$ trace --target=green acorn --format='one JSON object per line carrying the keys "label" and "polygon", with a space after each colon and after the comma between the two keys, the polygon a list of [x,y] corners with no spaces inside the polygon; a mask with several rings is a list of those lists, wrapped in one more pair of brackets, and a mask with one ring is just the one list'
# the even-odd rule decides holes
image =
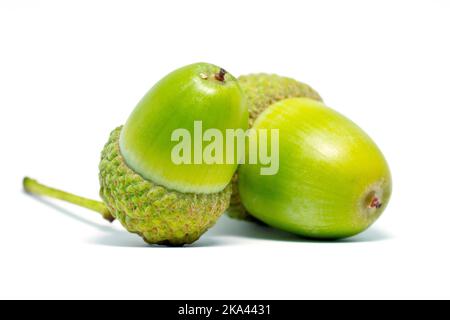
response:
{"label": "green acorn", "polygon": [[281,101],[271,106],[259,116],[254,125],[256,130],[279,130],[279,142],[270,141],[269,145],[276,143],[279,147],[279,171],[272,175],[262,175],[261,170],[264,166],[260,164],[244,164],[239,167],[239,190],[242,203],[251,215],[271,226],[303,236],[324,239],[337,239],[353,236],[365,230],[379,218],[387,206],[390,199],[392,188],[391,174],[387,163],[382,153],[370,137],[354,123],[337,112],[327,107],[323,103],[306,98],[294,98]]}
{"label": "green acorn", "polygon": [[[279,101],[290,98],[304,97],[319,101],[323,100],[316,91],[308,85],[293,79],[272,74],[262,74],[253,74],[241,76],[237,78],[247,100],[249,111],[249,125],[251,128],[259,115],[271,105]],[[254,217],[247,213],[241,202],[238,190],[238,173],[233,178],[233,189],[230,206],[227,212],[230,217],[238,219],[254,221]]]}
{"label": "green acorn", "polygon": [[[200,122],[203,130],[214,129],[225,135],[227,129],[248,129],[248,113],[245,99],[237,80],[223,69],[210,64],[198,63],[181,68],[171,73],[158,82],[141,100],[124,126],[114,130],[101,155],[100,172],[100,194],[104,202],[100,202],[80,197],[44,186],[29,178],[24,178],[24,189],[31,193],[53,197],[86,207],[101,213],[105,219],[112,221],[117,218],[129,232],[138,234],[147,242],[151,244],[180,245],[193,243],[212,226],[229,205],[231,193],[231,180],[237,164],[205,163],[201,161],[194,142],[190,148],[183,150],[184,159],[191,160],[179,163],[173,159],[173,154],[178,142],[173,135],[176,130],[180,130],[196,140],[198,135],[196,124]],[[203,148],[206,143],[200,139],[200,143]]]}

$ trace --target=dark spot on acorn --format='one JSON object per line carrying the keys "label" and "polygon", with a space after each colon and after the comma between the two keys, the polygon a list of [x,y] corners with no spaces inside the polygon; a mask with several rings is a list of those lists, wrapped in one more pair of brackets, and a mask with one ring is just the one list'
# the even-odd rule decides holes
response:
{"label": "dark spot on acorn", "polygon": [[224,82],[225,80],[225,76],[227,73],[227,71],[222,68],[221,68],[219,72],[215,74],[215,79],[221,82]]}
{"label": "dark spot on acorn", "polygon": [[380,209],[383,205],[377,197],[374,197],[371,202],[369,207],[372,208]]}

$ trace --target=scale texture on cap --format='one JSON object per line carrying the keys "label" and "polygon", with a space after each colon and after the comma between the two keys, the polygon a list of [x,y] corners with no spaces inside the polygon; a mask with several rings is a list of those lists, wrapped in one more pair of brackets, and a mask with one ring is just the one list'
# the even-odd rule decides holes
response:
{"label": "scale texture on cap", "polygon": [[231,184],[219,193],[205,194],[180,193],[155,184],[143,178],[128,167],[125,163],[119,148],[119,138],[122,126],[112,132],[109,140],[102,152],[100,167],[100,179],[101,189],[100,194],[114,217],[119,220],[128,231],[140,235],[147,242],[152,244],[180,245],[193,243],[205,232],[214,225],[218,218],[228,206],[231,193]]}

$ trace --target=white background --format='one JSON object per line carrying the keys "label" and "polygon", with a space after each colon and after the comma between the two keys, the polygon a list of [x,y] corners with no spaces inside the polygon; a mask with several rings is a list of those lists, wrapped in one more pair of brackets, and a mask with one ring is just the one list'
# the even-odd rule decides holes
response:
{"label": "white background", "polygon": [[[0,1],[0,135],[1,139],[0,214],[0,298],[252,298],[450,298],[450,143],[450,3],[446,1],[261,1],[173,1]],[[98,198],[97,168],[100,151],[112,129],[124,122],[138,100],[158,80],[173,69],[199,60],[221,65],[236,75],[262,71],[290,76],[309,83],[321,93],[328,105],[340,111],[358,123],[376,140],[390,162],[395,185],[392,201],[384,215],[372,229],[350,240],[332,243],[309,242],[287,234],[224,218],[193,247],[179,248],[148,247],[136,236],[127,233],[116,223],[111,227],[94,213],[63,203],[32,198],[22,193],[21,178],[26,175],[82,195]]]}

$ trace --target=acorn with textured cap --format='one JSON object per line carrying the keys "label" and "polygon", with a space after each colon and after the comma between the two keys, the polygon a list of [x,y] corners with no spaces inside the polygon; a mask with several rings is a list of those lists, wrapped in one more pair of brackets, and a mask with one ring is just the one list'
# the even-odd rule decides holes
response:
{"label": "acorn with textured cap", "polygon": [[[172,160],[172,152],[177,143],[173,138],[173,134],[178,128],[194,136],[195,122],[201,121],[203,130],[214,129],[224,134],[227,129],[248,129],[248,112],[245,98],[236,79],[223,69],[211,64],[199,63],[180,68],[171,73],[158,82],[140,101],[124,126],[113,131],[101,155],[100,174],[101,195],[103,202],[88,199],[45,186],[30,178],[24,178],[24,187],[27,192],[39,195],[48,196],[73,203],[101,213],[105,219],[112,221],[116,219],[130,232],[138,234],[147,242],[151,244],[180,245],[193,243],[216,222],[229,205],[231,193],[231,180],[238,164],[206,163],[202,162],[177,163]],[[196,151],[192,149],[192,155],[194,159]]]}

